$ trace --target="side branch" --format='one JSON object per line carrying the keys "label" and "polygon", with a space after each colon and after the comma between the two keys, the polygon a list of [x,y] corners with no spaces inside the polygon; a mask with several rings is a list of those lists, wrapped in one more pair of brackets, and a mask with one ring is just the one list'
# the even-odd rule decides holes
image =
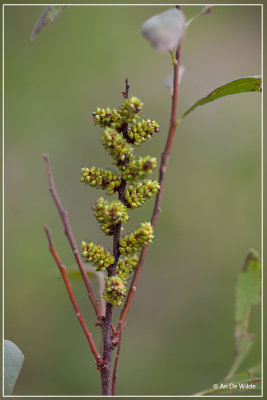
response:
{"label": "side branch", "polygon": [[181,44],[177,49],[176,53],[176,57],[177,63],[174,67],[173,89],[172,104],[170,122],[168,135],[166,143],[165,148],[161,156],[161,162],[160,166],[159,179],[160,189],[157,194],[154,208],[151,220],[151,223],[154,229],[161,211],[160,208],[164,186],[169,157],[176,129],[176,125],[178,98],[179,74],[180,58],[181,48]]}
{"label": "side branch", "polygon": [[[178,98],[179,74],[180,59],[181,49],[181,43],[176,51],[175,57],[177,61],[176,65],[174,65],[173,91],[170,123],[169,128],[168,135],[164,151],[162,152],[159,176],[160,189],[157,195],[154,208],[151,219],[151,223],[154,229],[161,211],[160,207],[162,198],[162,196],[169,157],[172,145],[177,124],[176,125],[176,121]],[[118,326],[118,330],[123,330],[125,325],[126,320],[134,295],[136,291],[136,286],[138,282],[143,266],[147,251],[148,251],[148,246],[143,248],[143,249],[140,255],[139,261],[137,266],[135,272],[127,297],[126,301],[123,308],[121,312],[120,319]]]}
{"label": "side branch", "polygon": [[68,292],[69,296],[77,317],[86,337],[88,342],[90,346],[91,351],[96,361],[97,367],[99,369],[103,368],[103,363],[99,354],[97,350],[91,334],[87,327],[79,308],[78,304],[75,297],[69,280],[66,271],[65,267],[62,263],[57,252],[52,240],[50,232],[47,226],[44,224],[44,229],[47,236],[48,241],[49,245],[49,249],[53,257],[57,264]]}
{"label": "side branch", "polygon": [[54,200],[62,220],[65,229],[65,233],[69,241],[71,247],[73,251],[75,258],[83,279],[88,293],[89,298],[92,304],[96,314],[99,321],[103,319],[100,308],[99,304],[94,294],[92,286],[87,274],[84,266],[73,235],[69,221],[67,211],[63,207],[59,197],[56,190],[53,178],[52,172],[49,161],[49,158],[47,154],[43,154],[43,158],[45,162],[46,166],[49,183],[49,190],[53,199]]}

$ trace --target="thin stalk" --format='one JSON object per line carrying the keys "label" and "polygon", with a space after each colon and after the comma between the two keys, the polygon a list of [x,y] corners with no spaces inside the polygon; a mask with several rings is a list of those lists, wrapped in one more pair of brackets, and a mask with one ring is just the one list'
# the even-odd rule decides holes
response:
{"label": "thin stalk", "polygon": [[210,14],[212,10],[213,5],[207,5],[209,6],[205,6],[201,11],[186,22],[186,29],[188,29],[189,25],[197,18],[200,16],[207,15],[205,14]]}
{"label": "thin stalk", "polygon": [[57,264],[64,282],[74,309],[78,320],[83,330],[89,344],[92,353],[96,361],[97,367],[100,368],[103,366],[103,363],[93,340],[92,335],[88,329],[80,310],[72,289],[70,282],[67,275],[65,266],[62,263],[57,252],[52,240],[50,232],[47,226],[44,224],[44,229],[47,236],[48,241],[49,245],[49,250]]}
{"label": "thin stalk", "polygon": [[[178,83],[180,61],[181,45],[177,48],[176,55],[177,65],[174,66],[174,72],[173,91],[171,113],[170,123],[169,128],[168,135],[164,151],[162,152],[159,176],[160,189],[156,197],[155,204],[151,219],[151,223],[154,229],[161,211],[160,207],[161,203],[164,186],[165,179],[169,157],[172,146],[173,141],[176,128],[176,121],[178,98],[178,91],[179,81]],[[126,319],[128,314],[131,303],[136,290],[136,286],[139,279],[147,251],[148,251],[148,246],[143,248],[140,256],[126,301],[121,313],[120,320],[122,323],[121,328],[124,328]]]}
{"label": "thin stalk", "polygon": [[67,211],[63,207],[57,192],[54,182],[52,172],[50,165],[49,158],[47,154],[43,154],[43,158],[46,164],[47,172],[49,183],[49,190],[53,199],[54,200],[62,220],[65,229],[65,233],[68,239],[81,274],[87,290],[88,296],[92,304],[96,314],[98,320],[100,325],[103,317],[100,308],[98,301],[95,296],[91,283],[90,279],[88,277],[86,270],[84,266],[73,235],[69,221]]}

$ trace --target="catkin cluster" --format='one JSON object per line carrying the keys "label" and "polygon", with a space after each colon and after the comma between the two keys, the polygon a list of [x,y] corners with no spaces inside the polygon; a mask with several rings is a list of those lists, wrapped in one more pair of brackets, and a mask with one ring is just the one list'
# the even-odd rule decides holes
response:
{"label": "catkin cluster", "polygon": [[82,182],[98,189],[107,190],[107,194],[112,195],[117,191],[120,186],[122,181],[120,176],[114,172],[108,169],[105,169],[92,167],[90,168],[82,168],[81,171],[82,176],[81,181]]}
{"label": "catkin cluster", "polygon": [[139,228],[138,228],[134,231],[120,239],[119,244],[119,249],[121,254],[132,254],[141,251],[143,247],[151,243],[152,243],[154,237],[153,234],[153,229],[150,222],[144,222],[146,223],[141,223]]}
{"label": "catkin cluster", "polygon": [[156,193],[157,193],[160,187],[159,183],[157,181],[145,180],[144,181],[138,182],[133,185],[128,186],[125,193],[125,199],[129,208],[133,208],[140,207],[144,204],[146,200],[150,198]]}
{"label": "catkin cluster", "polygon": [[152,173],[152,171],[156,168],[157,164],[156,159],[149,156],[144,156],[146,157],[139,156],[138,158],[134,159],[127,164],[127,166],[125,166],[123,170],[122,177],[125,181],[129,181],[129,182],[138,180],[143,179],[148,175]]}
{"label": "catkin cluster", "polygon": [[110,253],[110,251],[104,249],[101,245],[97,244],[94,243],[90,241],[87,243],[83,241],[81,245],[82,249],[82,254],[85,259],[87,262],[91,262],[96,266],[98,271],[104,270],[110,266],[115,260],[114,256]]}
{"label": "catkin cluster", "polygon": [[138,258],[135,253],[132,255],[127,256],[123,259],[119,259],[116,269],[116,274],[120,276],[123,280],[127,282],[128,278],[129,280],[129,275],[134,271],[136,267],[138,262]]}
{"label": "catkin cluster", "polygon": [[100,197],[92,208],[95,212],[94,214],[97,220],[100,224],[101,228],[106,235],[114,235],[115,226],[120,223],[124,225],[129,218],[126,206],[122,204],[120,200],[109,202]]}
{"label": "catkin cluster", "polygon": [[106,301],[115,306],[121,305],[126,295],[130,274],[134,271],[138,263],[138,253],[153,241],[153,229],[150,222],[144,222],[133,232],[121,237],[123,226],[129,218],[127,210],[140,207],[150,198],[160,190],[159,182],[147,179],[148,175],[152,173],[157,165],[156,159],[148,155],[135,157],[133,148],[152,138],[155,132],[159,132],[159,124],[151,119],[139,121],[143,103],[135,95],[125,99],[119,108],[97,108],[93,115],[94,123],[104,129],[102,133],[102,143],[104,148],[112,158],[117,171],[93,167],[85,167],[81,169],[82,176],[81,181],[95,188],[105,190],[108,195],[112,195],[118,192],[119,196],[118,200],[109,201],[100,196],[92,208],[102,231],[107,235],[113,235],[117,237],[118,243],[119,258],[115,258],[111,251],[104,249],[100,244],[96,244],[91,241],[82,243],[82,255],[86,262],[90,262],[99,270],[103,271],[109,269],[109,275],[105,279],[105,288],[103,296]]}
{"label": "catkin cluster", "polygon": [[129,128],[128,128],[126,133],[129,141],[136,146],[137,146],[153,136],[154,132],[158,132],[159,128],[159,126],[155,121],[151,121],[149,118],[147,121],[143,120],[134,124]]}

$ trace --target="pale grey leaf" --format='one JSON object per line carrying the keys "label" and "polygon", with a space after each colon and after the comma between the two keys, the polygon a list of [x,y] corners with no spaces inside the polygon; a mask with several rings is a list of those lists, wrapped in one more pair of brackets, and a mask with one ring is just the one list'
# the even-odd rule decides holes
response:
{"label": "pale grey leaf", "polygon": [[176,8],[172,8],[160,14],[154,16],[146,21],[141,28],[141,32],[143,36],[147,38],[152,45],[157,51],[162,52],[172,51],[177,48],[183,39],[185,31],[185,17],[182,11]]}

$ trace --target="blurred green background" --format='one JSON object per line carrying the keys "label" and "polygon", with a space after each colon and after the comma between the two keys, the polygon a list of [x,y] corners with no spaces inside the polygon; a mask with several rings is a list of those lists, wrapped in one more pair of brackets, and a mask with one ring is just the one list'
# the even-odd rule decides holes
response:
{"label": "blurred green background", "polygon": [[[90,208],[103,193],[80,184],[80,168],[86,166],[111,167],[111,161],[100,144],[101,129],[94,126],[91,115],[97,106],[119,106],[126,75],[131,86],[130,93],[139,96],[144,103],[143,117],[158,120],[161,130],[152,140],[137,149],[137,153],[159,157],[166,139],[170,112],[170,94],[164,86],[165,79],[171,71],[170,55],[155,52],[140,34],[140,27],[146,19],[169,8],[165,6],[69,6],[55,23],[46,27],[34,41],[30,41],[31,31],[43,8],[36,6],[6,6],[5,11],[5,269],[5,338],[14,341],[24,353],[25,361],[14,395],[100,395],[100,377],[82,331],[77,321],[55,263],[50,254],[42,225],[46,223],[51,229],[53,238],[64,264],[74,267],[74,259],[68,245],[59,216],[47,190],[48,186],[42,152],[49,154],[57,188],[70,219],[77,243],[89,239],[111,247],[111,240],[101,233]],[[260,185],[261,101],[258,93],[231,96],[197,109],[178,129],[170,159],[162,205],[162,212],[156,228],[156,239],[149,252],[124,333],[118,370],[117,394],[134,395],[176,395],[190,394],[202,390],[223,378],[230,368],[234,354],[234,289],[237,277],[250,247],[260,250]],[[240,77],[259,74],[261,69],[261,6],[215,6],[211,15],[199,18],[190,27],[183,43],[182,62],[186,69],[181,83],[179,99],[179,115],[197,100],[222,84]],[[73,280],[73,286],[87,322],[98,343],[99,329],[94,327],[95,319],[82,282]],[[260,361],[260,309],[253,311],[250,331],[256,333],[256,342],[243,367],[249,367]],[[142,209],[131,212],[131,221],[125,229],[130,230],[151,216],[153,201],[149,201]],[[202,8],[195,6],[183,6],[184,13],[188,19]]]}

